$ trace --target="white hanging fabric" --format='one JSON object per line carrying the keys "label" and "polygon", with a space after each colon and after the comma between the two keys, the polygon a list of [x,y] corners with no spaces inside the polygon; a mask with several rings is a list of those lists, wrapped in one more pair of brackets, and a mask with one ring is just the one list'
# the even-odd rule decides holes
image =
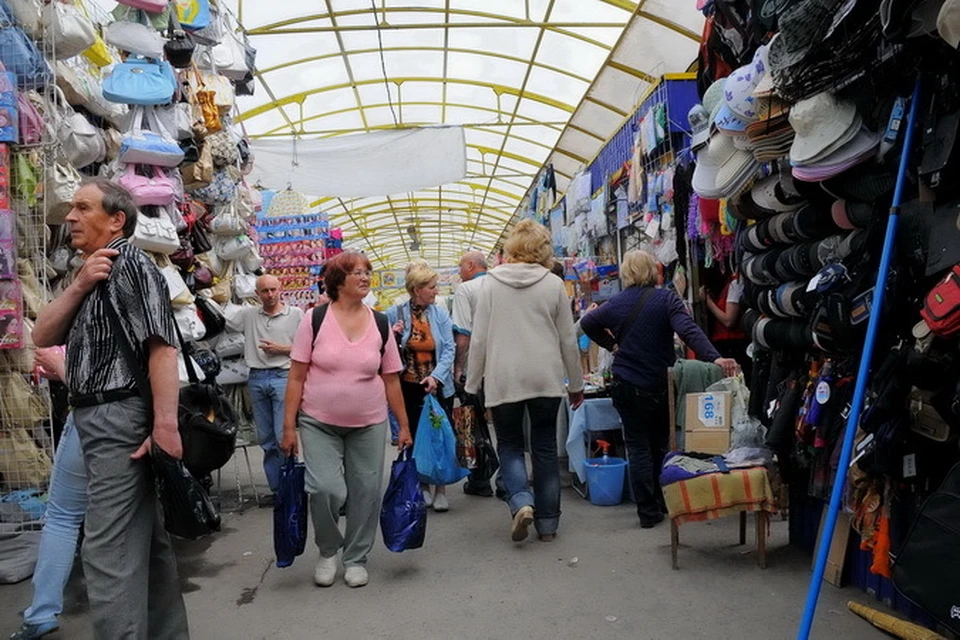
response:
{"label": "white hanging fabric", "polygon": [[389,130],[311,140],[253,140],[251,147],[256,159],[252,180],[279,188],[289,185],[293,190],[319,197],[367,197],[384,196],[430,188],[458,181],[466,176],[467,170],[464,130],[457,126]]}

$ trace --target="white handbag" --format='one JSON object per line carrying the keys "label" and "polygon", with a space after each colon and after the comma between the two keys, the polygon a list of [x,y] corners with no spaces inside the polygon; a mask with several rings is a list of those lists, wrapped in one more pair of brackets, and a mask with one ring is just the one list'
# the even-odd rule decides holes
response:
{"label": "white handbag", "polygon": [[243,219],[238,215],[234,204],[222,206],[214,206],[214,216],[209,225],[209,229],[213,234],[221,236],[234,236],[245,233],[246,227]]}
{"label": "white handbag", "polygon": [[159,255],[157,262],[160,271],[167,283],[172,307],[176,309],[195,304],[195,297],[190,291],[180,273],[179,269],[172,265],[169,260],[165,255]]}
{"label": "white handbag", "polygon": [[130,241],[133,245],[145,251],[169,255],[177,251],[180,247],[180,241],[174,224],[168,218],[151,218],[141,214],[137,216],[137,221],[134,233]]}
{"label": "white handbag", "polygon": [[221,360],[221,371],[216,380],[218,384],[223,386],[237,384],[243,384],[247,382],[249,378],[249,368],[243,358]]}
{"label": "white handbag", "polygon": [[234,293],[240,299],[253,299],[257,297],[256,292],[256,288],[257,276],[247,272],[240,263],[235,263],[235,272],[233,280]]}
{"label": "white handbag", "polygon": [[156,117],[163,125],[166,130],[173,135],[180,141],[189,139],[194,136],[192,107],[189,103],[182,102],[156,108],[155,113]]}
{"label": "white handbag", "polygon": [[52,108],[47,110],[55,112],[57,120],[56,131],[56,137],[60,144],[66,158],[75,168],[83,168],[97,162],[101,162],[105,159],[106,151],[106,146],[99,129],[91,123],[81,114],[75,111],[70,107],[62,90],[58,87],[53,86]]}
{"label": "white handbag", "polygon": [[247,235],[239,235],[228,238],[216,238],[214,249],[217,255],[221,260],[228,261],[239,260],[253,249],[253,242]]}
{"label": "white handbag", "polygon": [[52,44],[53,54],[56,59],[64,59],[74,57],[94,45],[96,41],[96,30],[91,20],[81,12],[78,7],[54,0],[42,8],[42,20],[45,43]]}
{"label": "white handbag", "polygon": [[44,203],[45,219],[47,224],[54,225],[63,224],[72,206],[72,200],[82,181],[82,177],[70,163],[61,160],[47,167],[45,175],[44,192]]}
{"label": "white handbag", "polygon": [[241,333],[236,333],[228,332],[221,335],[216,344],[215,350],[216,354],[222,358],[228,358],[244,355],[246,341],[245,336]]}
{"label": "white handbag", "polygon": [[104,32],[104,41],[120,50],[155,59],[164,59],[163,47],[166,41],[154,27],[134,22],[118,21],[107,25]]}
{"label": "white handbag", "polygon": [[[185,341],[195,341],[200,340],[204,337],[206,330],[201,319],[200,319],[196,305],[192,303],[185,306],[175,309],[173,314],[176,324],[180,331]],[[182,353],[180,360],[182,365]],[[199,370],[198,366],[195,370]]]}
{"label": "white handbag", "polygon": [[10,9],[16,21],[27,35],[34,40],[38,40],[42,38],[43,34],[43,27],[40,3],[35,0],[7,0],[6,4]]}

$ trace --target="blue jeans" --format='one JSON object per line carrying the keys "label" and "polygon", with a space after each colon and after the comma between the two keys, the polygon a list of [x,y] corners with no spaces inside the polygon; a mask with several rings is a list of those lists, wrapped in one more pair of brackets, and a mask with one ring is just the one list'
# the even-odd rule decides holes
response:
{"label": "blue jeans", "polygon": [[271,492],[276,493],[279,489],[280,468],[282,463],[282,453],[279,448],[279,443],[282,438],[284,415],[284,399],[287,383],[288,371],[283,369],[250,369],[248,386],[259,443],[263,451],[263,467]]}
{"label": "blue jeans", "polygon": [[[507,503],[513,516],[524,506],[534,506],[534,524],[540,535],[555,534],[558,528],[560,513],[560,482],[556,434],[558,410],[561,402],[561,398],[534,398],[528,400],[491,407],[497,439],[497,448],[501,465],[498,482],[502,481],[508,497]],[[533,491],[531,491],[527,475],[524,451],[525,445],[523,422],[525,411],[529,413],[530,423],[530,444],[533,469]]]}
{"label": "blue jeans", "polygon": [[71,573],[77,546],[79,530],[87,508],[87,478],[78,435],[72,413],[68,416],[56,453],[49,491],[49,497],[45,522],[41,536],[38,558],[32,581],[34,592],[32,604],[24,613],[24,621],[29,624],[43,624],[55,621],[63,607],[63,591]]}
{"label": "blue jeans", "polygon": [[398,439],[400,426],[398,421],[393,411],[388,408],[388,417],[392,441]]}

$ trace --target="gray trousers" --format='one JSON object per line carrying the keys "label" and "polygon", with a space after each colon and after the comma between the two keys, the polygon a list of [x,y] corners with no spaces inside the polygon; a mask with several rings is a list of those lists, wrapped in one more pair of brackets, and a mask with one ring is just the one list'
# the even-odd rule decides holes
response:
{"label": "gray trousers", "polygon": [[[343,562],[345,566],[364,565],[373,546],[378,528],[383,489],[383,472],[387,430],[387,421],[366,427],[340,427],[324,424],[301,412],[298,419],[306,471],[305,486],[310,498],[310,507],[316,542],[322,557],[330,558],[343,548]],[[345,533],[341,534],[338,524],[340,510],[346,502],[346,522]]]}
{"label": "gray trousers", "polygon": [[139,397],[97,406],[75,409],[74,415],[88,478],[88,505],[82,554],[93,627],[93,636],[99,640],[137,639],[178,640],[189,638],[187,618],[178,580],[176,558],[162,519],[155,493],[149,459],[132,460],[130,456],[138,449],[150,432],[145,405]]}

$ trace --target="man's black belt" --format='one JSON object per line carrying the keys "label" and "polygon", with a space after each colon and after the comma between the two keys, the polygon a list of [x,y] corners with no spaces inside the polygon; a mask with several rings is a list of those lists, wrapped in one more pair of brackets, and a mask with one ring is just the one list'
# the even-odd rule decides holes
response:
{"label": "man's black belt", "polygon": [[135,389],[117,389],[97,393],[77,395],[70,394],[69,403],[74,408],[82,408],[96,406],[119,401],[135,397],[140,397],[140,393]]}

